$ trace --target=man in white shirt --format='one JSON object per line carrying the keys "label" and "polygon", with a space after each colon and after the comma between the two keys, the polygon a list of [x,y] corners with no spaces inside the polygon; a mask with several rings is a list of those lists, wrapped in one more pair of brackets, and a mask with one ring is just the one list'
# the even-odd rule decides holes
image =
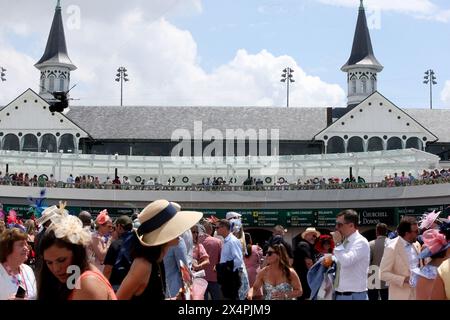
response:
{"label": "man in white shirt", "polygon": [[358,214],[353,210],[348,209],[339,213],[336,219],[336,232],[334,233],[335,239],[340,237],[344,240],[334,249],[334,254],[337,260],[337,268],[335,282],[335,288],[336,300],[368,300],[367,289],[367,277],[370,259],[370,247],[367,239],[362,236],[357,229],[359,220]]}

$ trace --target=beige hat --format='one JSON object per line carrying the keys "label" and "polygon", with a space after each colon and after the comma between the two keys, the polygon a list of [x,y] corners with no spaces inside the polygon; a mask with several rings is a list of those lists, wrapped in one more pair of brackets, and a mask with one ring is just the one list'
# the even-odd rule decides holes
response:
{"label": "beige hat", "polygon": [[138,237],[142,245],[147,246],[157,246],[168,242],[176,238],[196,224],[201,219],[203,215],[201,212],[189,211],[179,211],[180,207],[178,204],[170,202],[166,200],[156,200],[145,207],[138,216],[138,219],[141,224],[137,231]]}
{"label": "beige hat", "polygon": [[320,232],[318,231],[313,227],[308,227],[301,235],[301,236],[303,239],[305,235],[309,233],[315,233],[318,239],[319,236],[320,238]]}
{"label": "beige hat", "polygon": [[41,218],[40,216],[37,220],[36,218],[36,222],[38,225],[42,225],[51,219],[54,215],[59,214],[60,214],[60,209],[55,205],[52,206],[47,208],[42,212]]}

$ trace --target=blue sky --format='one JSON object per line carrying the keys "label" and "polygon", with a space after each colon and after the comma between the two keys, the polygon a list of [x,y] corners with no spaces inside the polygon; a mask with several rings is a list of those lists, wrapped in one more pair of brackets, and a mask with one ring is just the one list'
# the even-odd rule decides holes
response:
{"label": "blue sky", "polygon": [[[177,105],[284,106],[286,91],[279,79],[283,67],[288,65],[295,69],[297,82],[292,87],[291,105],[298,107],[343,106],[346,102],[346,75],[339,69],[349,58],[360,0],[147,0],[113,1],[62,0],[66,25],[66,37],[70,56],[79,69],[72,74],[72,82],[78,84],[72,96],[82,99],[74,103],[85,105],[114,105],[118,103],[120,92],[113,80],[115,67],[127,65],[132,80],[125,89],[125,103],[131,105]],[[438,78],[438,85],[434,86],[434,108],[450,108],[450,2],[441,0],[365,0],[375,54],[385,68],[379,75],[378,90],[401,108],[429,108],[429,88],[422,83],[424,70],[434,69]],[[0,64],[8,68],[8,81],[0,84],[0,105],[9,102],[28,87],[37,90],[38,71],[32,67],[43,53],[56,1],[0,0],[1,11],[9,13],[0,27]]]}

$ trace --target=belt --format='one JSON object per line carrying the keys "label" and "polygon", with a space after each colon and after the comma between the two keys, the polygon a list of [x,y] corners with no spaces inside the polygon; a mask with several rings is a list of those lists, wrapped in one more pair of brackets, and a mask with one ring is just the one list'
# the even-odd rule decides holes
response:
{"label": "belt", "polygon": [[336,295],[350,296],[355,293],[358,293],[356,292],[340,292],[336,291],[336,293],[335,291]]}

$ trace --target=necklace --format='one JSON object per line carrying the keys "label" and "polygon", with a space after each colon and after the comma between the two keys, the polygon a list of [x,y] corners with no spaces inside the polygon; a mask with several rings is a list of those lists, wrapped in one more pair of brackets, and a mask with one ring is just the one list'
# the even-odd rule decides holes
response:
{"label": "necklace", "polygon": [[11,278],[11,280],[12,284],[18,287],[22,287],[26,291],[26,295],[28,294],[27,285],[23,275],[22,270],[20,266],[18,268],[19,272],[18,273],[14,273],[12,269],[7,263],[3,263],[3,265],[8,274]]}

